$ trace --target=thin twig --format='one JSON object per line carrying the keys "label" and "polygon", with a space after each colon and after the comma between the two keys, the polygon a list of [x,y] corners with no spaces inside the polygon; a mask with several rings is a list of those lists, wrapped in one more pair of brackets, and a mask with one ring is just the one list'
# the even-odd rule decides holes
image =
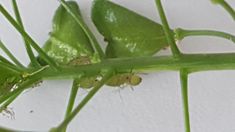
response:
{"label": "thin twig", "polygon": [[101,88],[105,83],[112,75],[113,71],[112,73],[112,70],[108,70],[105,74],[101,81],[97,84],[98,85],[94,87],[88,94],[81,102],[73,111],[59,126],[51,130],[51,132],[59,132],[64,129],[81,110],[90,100]]}
{"label": "thin twig", "polygon": [[189,110],[188,95],[188,75],[187,70],[183,69],[181,70],[180,71],[181,88],[181,93],[183,94],[181,94],[183,102],[184,120],[185,124],[184,122],[185,128],[185,132],[190,132],[191,128],[190,130],[190,115]]}
{"label": "thin twig", "polygon": [[[36,57],[35,57],[31,47],[29,43],[26,39],[23,38],[25,43],[26,50],[30,59],[32,66],[39,68],[40,66],[40,65],[37,60]],[[16,0],[12,0],[12,3],[14,11],[16,18],[16,19],[18,23],[24,31],[24,27],[21,17],[18,6]]]}
{"label": "thin twig", "polygon": [[14,56],[7,48],[0,39],[0,47],[12,61],[18,66],[22,68],[26,68],[23,66],[24,65],[20,63]]}
{"label": "thin twig", "polygon": [[181,53],[177,46],[175,42],[174,37],[169,26],[166,16],[164,12],[164,10],[161,3],[161,0],[155,0],[159,14],[162,22],[164,31],[167,38],[167,42],[170,44],[171,50],[173,54],[173,55],[175,58],[179,58],[181,55]]}
{"label": "thin twig", "polygon": [[28,41],[31,45],[39,54],[41,58],[45,60],[48,64],[56,70],[59,71],[59,68],[55,61],[50,58],[39,46],[28,34],[28,33],[25,32],[24,29],[21,28],[21,27],[13,18],[1,4],[0,5],[0,11],[5,17],[15,28],[24,38],[24,39]]}
{"label": "thin twig", "polygon": [[235,36],[231,34],[224,32],[212,30],[186,30],[181,28],[177,28],[176,30],[175,28],[175,37],[177,40],[181,40],[185,38],[185,37],[198,36],[211,36],[223,38],[231,41],[234,43],[235,43]]}

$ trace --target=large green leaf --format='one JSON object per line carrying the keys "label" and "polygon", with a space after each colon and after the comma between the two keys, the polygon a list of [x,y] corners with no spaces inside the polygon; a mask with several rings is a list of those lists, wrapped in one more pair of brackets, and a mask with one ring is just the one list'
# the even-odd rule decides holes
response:
{"label": "large green leaf", "polygon": [[[53,29],[51,33],[50,31],[50,37],[43,47],[44,51],[54,60],[60,65],[68,65],[72,66],[77,65],[84,65],[99,62],[99,58],[97,54],[94,53],[94,50],[87,36],[82,28],[76,21],[70,13],[69,13],[61,4],[56,11],[54,16],[53,23]],[[94,86],[96,81],[96,76],[94,77],[84,77],[80,82],[80,86],[83,88],[90,88]],[[68,6],[69,6],[73,13],[79,17],[81,17],[81,16],[78,4],[74,1],[67,1]],[[43,62],[39,57],[39,62],[43,65],[47,64]]]}
{"label": "large green leaf", "polygon": [[163,29],[161,25],[149,19],[134,12],[107,0],[94,0],[92,10],[92,19],[99,32],[103,35],[105,39],[108,43],[108,45],[106,49],[106,53],[108,57],[130,57],[145,56],[149,56],[153,55],[160,50],[168,45],[166,41],[166,37],[165,37]]}
{"label": "large green leaf", "polygon": [[[43,48],[46,53],[51,57],[58,63],[64,65],[66,65],[75,59],[80,59],[90,57],[88,58],[92,58],[94,51],[90,43],[88,38],[81,27],[80,26],[74,19],[66,10],[61,4],[57,10],[56,10],[53,21],[53,29],[51,33],[50,31],[50,37]],[[74,13],[80,17],[81,17],[78,4],[73,1],[69,1],[65,3],[67,3]]]}

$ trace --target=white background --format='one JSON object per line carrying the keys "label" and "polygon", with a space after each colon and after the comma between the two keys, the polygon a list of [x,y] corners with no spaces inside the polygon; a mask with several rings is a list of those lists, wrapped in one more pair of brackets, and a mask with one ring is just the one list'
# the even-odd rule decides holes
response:
{"label": "white background", "polygon": [[[137,87],[132,91],[129,87],[122,90],[116,88],[104,87],[94,98],[81,112],[79,116],[71,123],[68,132],[152,132],[184,132],[180,88],[178,72],[159,72],[143,75],[143,83]],[[235,123],[235,71],[214,71],[212,72],[207,72],[191,74],[189,80],[189,94],[192,132],[235,132]],[[63,118],[71,84],[70,80],[63,80],[59,81],[46,81],[39,87],[27,91],[11,105],[15,114],[15,119],[12,120],[2,115],[0,117],[0,125],[21,130],[28,130],[45,131],[61,122]],[[233,20],[223,9],[218,6],[211,4],[209,0],[165,0],[163,3],[172,28],[179,27],[193,29],[214,29],[235,33],[235,25]],[[53,14],[58,5],[58,0],[18,0],[26,29],[41,46],[48,37],[48,33],[51,28],[51,22]],[[235,52],[235,45],[229,41],[216,38],[196,37],[185,39],[180,45],[180,49],[184,52],[193,53]],[[24,64],[28,64],[28,59],[20,36],[8,23],[1,14],[0,17],[0,37],[14,53]],[[146,0],[142,1],[132,0],[113,0],[116,2],[143,15],[157,22],[160,20],[155,8],[154,0]],[[90,14],[91,0],[78,0],[84,18],[101,42],[105,46],[101,37],[96,30],[90,19]],[[4,5],[8,10],[12,12],[9,0],[1,0],[0,3]],[[87,92],[81,91],[77,100],[81,99]],[[168,50],[162,52],[159,54],[169,54]],[[235,8],[235,2],[231,0],[229,1]]]}

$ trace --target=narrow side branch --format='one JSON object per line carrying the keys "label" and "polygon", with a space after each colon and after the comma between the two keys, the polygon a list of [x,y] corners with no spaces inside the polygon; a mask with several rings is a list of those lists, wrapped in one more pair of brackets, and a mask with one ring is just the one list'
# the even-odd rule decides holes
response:
{"label": "narrow side branch", "polygon": [[42,58],[43,59],[52,67],[56,70],[59,71],[59,68],[55,62],[55,61],[52,60],[39,46],[21,27],[13,18],[0,3],[0,11],[5,17],[15,28],[23,37],[24,39],[28,41],[31,45],[39,54]]}
{"label": "narrow side branch", "polygon": [[235,36],[231,34],[219,31],[211,30],[186,30],[181,28],[177,28],[176,30],[175,28],[175,37],[177,40],[181,40],[185,38],[185,37],[198,36],[210,36],[222,38],[226,39],[233,42],[234,44],[235,42]]}
{"label": "narrow side branch", "polygon": [[182,69],[181,71],[180,69],[180,73],[181,87],[181,93],[183,105],[184,120],[185,124],[184,122],[185,128],[185,132],[190,132],[190,116],[189,109],[188,94],[188,74],[186,69]]}
{"label": "narrow side branch", "polygon": [[[65,115],[65,119],[68,118],[72,111],[74,107],[76,96],[77,98],[77,94],[79,89],[79,83],[81,78],[73,80],[72,90],[71,88],[71,90],[69,99]],[[63,131],[64,132],[66,132],[67,127],[65,127]]]}
{"label": "narrow side branch", "polygon": [[22,65],[24,64],[22,64],[18,61],[19,60],[15,58],[15,57],[8,49],[3,43],[0,39],[0,47],[12,61],[18,66],[22,68],[26,68]]}
{"label": "narrow side branch", "polygon": [[171,32],[166,16],[163,8],[161,2],[161,0],[155,0],[159,14],[162,22],[164,31],[167,38],[167,42],[170,44],[171,50],[175,58],[179,58],[181,55],[181,53],[176,44],[175,41],[173,34]]}
{"label": "narrow side branch", "polygon": [[224,0],[211,0],[213,3],[218,4],[224,8],[231,16],[235,22],[235,10]]}
{"label": "narrow side branch", "polygon": [[67,126],[72,120],[82,109],[90,100],[101,88],[112,75],[113,74],[112,70],[108,70],[105,74],[101,81],[97,84],[98,85],[94,87],[88,94],[81,102],[68,117],[57,127],[52,129],[51,132],[61,132],[59,131],[64,130],[65,126],[66,128]]}
{"label": "narrow side branch", "polygon": [[[31,47],[29,43],[26,39],[23,38],[24,40],[27,53],[33,66],[39,68],[40,66],[40,65],[36,59],[36,57],[35,57]],[[18,23],[24,31],[24,27],[21,17],[18,7],[16,0],[12,0],[12,3],[14,11],[16,18],[16,19]]]}

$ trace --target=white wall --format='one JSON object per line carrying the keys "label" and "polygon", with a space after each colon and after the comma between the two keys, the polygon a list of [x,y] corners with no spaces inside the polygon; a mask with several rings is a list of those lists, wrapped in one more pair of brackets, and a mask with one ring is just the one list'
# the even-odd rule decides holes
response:
{"label": "white wall", "polygon": [[[69,132],[142,132],[184,132],[179,79],[177,72],[157,72],[143,75],[143,83],[133,91],[129,88],[121,89],[116,88],[104,87],[86,107],[82,111],[79,116],[71,124],[69,128]],[[235,131],[235,100],[235,71],[216,71],[199,73],[190,75],[189,85],[189,92],[192,132],[231,132]],[[0,125],[21,130],[29,130],[46,131],[51,127],[56,125],[63,119],[66,103],[70,89],[71,81],[45,81],[40,87],[32,89],[25,93],[11,105],[15,114],[15,120],[8,119],[6,116],[0,116]],[[163,1],[169,21],[173,28],[179,27],[188,28],[199,28],[216,29],[229,32],[235,34],[235,25],[229,15],[225,13],[223,9],[217,6],[211,4],[209,0],[167,0]],[[51,28],[51,21],[53,13],[58,5],[57,0],[22,0],[17,2],[19,3],[25,25],[27,30],[40,44],[44,43]],[[195,53],[230,52],[235,51],[235,45],[231,42],[216,38],[189,38],[183,41],[180,45],[180,49],[185,52],[190,53]],[[24,64],[28,63],[27,57],[21,38],[10,25],[6,21],[0,14],[0,37],[15,54]],[[137,1],[135,0],[113,0],[150,18],[159,22],[159,17],[156,12],[154,0]],[[84,17],[101,42],[102,39],[95,29],[90,20],[90,12],[91,0],[78,0]],[[1,0],[1,2],[11,11],[10,0]],[[88,92],[81,91],[78,100]],[[161,54],[168,54],[170,51],[162,51]],[[235,2],[231,0],[229,1],[235,8]]]}

